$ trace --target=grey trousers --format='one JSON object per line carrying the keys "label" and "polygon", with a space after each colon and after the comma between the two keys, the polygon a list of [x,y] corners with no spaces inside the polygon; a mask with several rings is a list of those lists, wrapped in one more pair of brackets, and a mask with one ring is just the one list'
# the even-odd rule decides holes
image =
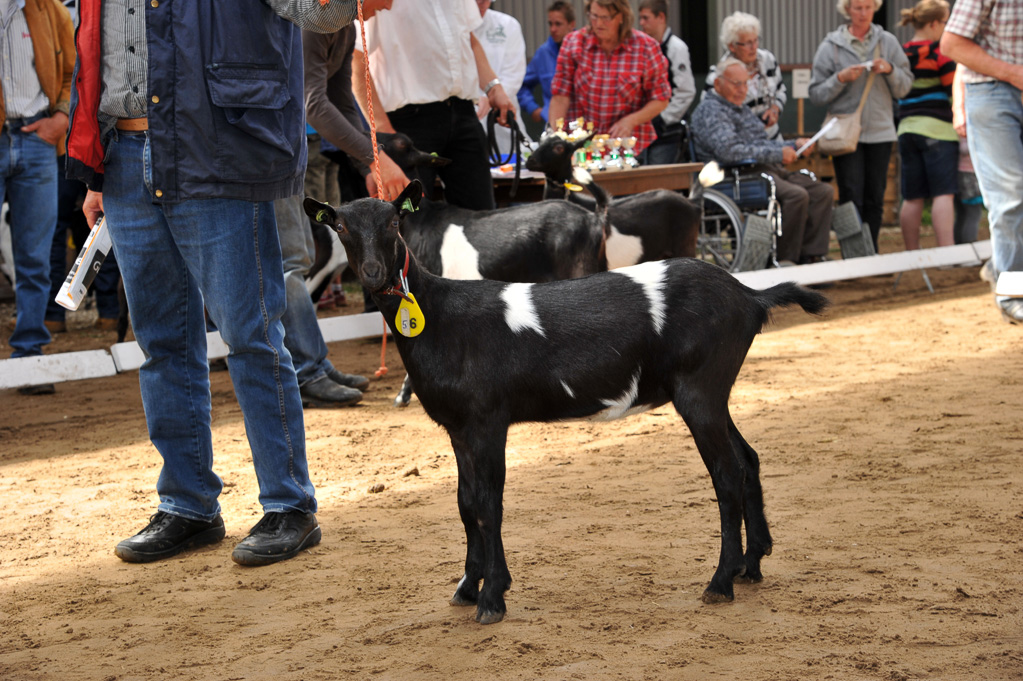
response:
{"label": "grey trousers", "polygon": [[812,180],[808,175],[786,170],[780,166],[766,165],[759,168],[774,177],[782,213],[782,235],[779,240],[777,257],[779,261],[787,260],[796,263],[827,255],[834,202],[834,191],[831,185]]}

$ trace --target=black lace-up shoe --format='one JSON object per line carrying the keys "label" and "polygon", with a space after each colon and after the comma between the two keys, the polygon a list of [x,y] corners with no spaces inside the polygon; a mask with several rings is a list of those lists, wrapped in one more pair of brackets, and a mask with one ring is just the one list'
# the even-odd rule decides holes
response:
{"label": "black lace-up shoe", "polygon": [[359,390],[335,383],[329,376],[325,375],[317,380],[300,387],[302,403],[304,407],[342,407],[357,404],[362,398],[362,394]]}
{"label": "black lace-up shoe", "polygon": [[248,537],[238,544],[232,553],[232,559],[238,564],[248,566],[261,566],[292,558],[300,552],[319,543],[321,539],[321,531],[314,514],[297,511],[287,512],[268,512],[252,529]]}
{"label": "black lace-up shoe", "polygon": [[151,517],[148,525],[136,535],[120,542],[115,549],[115,554],[125,562],[140,563],[149,562],[170,557],[189,549],[219,542],[225,537],[225,527],[220,514],[210,521],[194,520],[160,511]]}
{"label": "black lace-up shoe", "polygon": [[356,389],[360,391],[365,392],[369,386],[370,382],[368,378],[358,375],[347,374],[339,371],[332,367],[326,374],[331,380],[340,385]]}

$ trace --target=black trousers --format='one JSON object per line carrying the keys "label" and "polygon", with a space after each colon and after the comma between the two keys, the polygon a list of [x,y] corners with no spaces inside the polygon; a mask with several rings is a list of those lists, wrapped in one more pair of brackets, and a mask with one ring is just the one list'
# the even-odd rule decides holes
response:
{"label": "black trousers", "polygon": [[868,224],[876,252],[883,213],[884,199],[888,176],[888,169],[893,142],[873,143],[868,144],[860,142],[853,153],[833,157],[834,170],[839,191],[839,203],[853,202],[859,212],[862,221]]}
{"label": "black trousers", "polygon": [[451,164],[441,168],[419,167],[415,172],[423,183],[427,198],[433,198],[435,183],[438,174],[443,182],[445,199],[451,204],[475,210],[495,209],[495,200],[486,147],[486,138],[472,102],[452,97],[442,102],[406,106],[387,114],[394,128],[410,137],[417,148],[427,153],[433,153],[451,160]]}

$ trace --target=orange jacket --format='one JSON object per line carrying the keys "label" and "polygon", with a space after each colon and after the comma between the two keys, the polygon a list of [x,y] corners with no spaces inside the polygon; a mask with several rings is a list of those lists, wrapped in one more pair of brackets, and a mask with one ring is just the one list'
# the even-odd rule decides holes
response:
{"label": "orange jacket", "polygon": [[[75,63],[75,52],[72,23],[68,10],[57,0],[26,0],[24,11],[27,25],[32,38],[36,70],[41,87],[49,102],[49,113],[63,112],[68,114],[73,70]],[[6,116],[2,86],[0,82],[0,127],[5,122]],[[58,145],[58,155],[65,154],[65,141],[62,137]]]}

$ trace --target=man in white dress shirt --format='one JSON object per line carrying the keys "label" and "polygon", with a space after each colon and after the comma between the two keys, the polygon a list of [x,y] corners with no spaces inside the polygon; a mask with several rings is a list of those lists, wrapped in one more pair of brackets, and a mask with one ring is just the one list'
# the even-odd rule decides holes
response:
{"label": "man in white dress shirt", "polygon": [[[427,196],[432,198],[436,175],[443,181],[445,198],[450,203],[475,210],[492,209],[495,205],[486,149],[486,138],[476,116],[475,100],[481,89],[487,97],[490,106],[500,111],[499,122],[504,123],[513,104],[488,61],[482,45],[472,33],[483,21],[475,0],[395,0],[390,9],[379,10],[365,21],[370,72],[373,80],[374,116],[379,130],[386,132],[400,131],[408,135],[419,149],[451,159],[452,163],[442,168],[417,168],[417,175],[423,182]],[[363,66],[361,42],[357,41],[353,64],[353,90],[368,119],[365,84],[360,80]]]}

